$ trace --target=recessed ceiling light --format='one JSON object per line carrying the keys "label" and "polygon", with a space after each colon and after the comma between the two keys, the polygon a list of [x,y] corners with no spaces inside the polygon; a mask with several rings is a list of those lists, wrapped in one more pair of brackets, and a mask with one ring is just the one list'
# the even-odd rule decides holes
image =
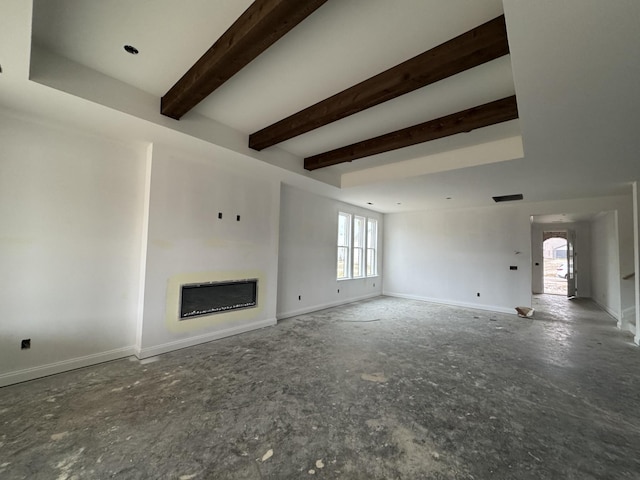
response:
{"label": "recessed ceiling light", "polygon": [[373,203],[371,202],[367,202],[368,205],[373,205]]}
{"label": "recessed ceiling light", "polygon": [[131,45],[125,45],[124,48],[125,51],[131,54],[135,55],[139,53],[138,49]]}

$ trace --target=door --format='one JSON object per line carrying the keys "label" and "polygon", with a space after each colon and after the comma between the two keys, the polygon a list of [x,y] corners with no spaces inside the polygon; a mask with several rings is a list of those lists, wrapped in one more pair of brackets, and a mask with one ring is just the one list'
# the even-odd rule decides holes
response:
{"label": "door", "polygon": [[574,230],[567,230],[567,260],[568,264],[567,275],[567,296],[570,298],[577,296],[577,277],[576,262],[575,241],[576,235]]}

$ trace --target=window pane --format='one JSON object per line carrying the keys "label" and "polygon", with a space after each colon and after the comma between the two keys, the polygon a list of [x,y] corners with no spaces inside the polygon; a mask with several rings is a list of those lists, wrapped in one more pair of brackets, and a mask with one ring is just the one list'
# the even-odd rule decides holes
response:
{"label": "window pane", "polygon": [[349,274],[348,269],[348,247],[338,247],[337,273],[337,278],[341,279],[342,278],[348,278]]}
{"label": "window pane", "polygon": [[353,277],[361,277],[364,275],[363,268],[363,249],[361,248],[354,247],[353,252]]}
{"label": "window pane", "polygon": [[363,217],[355,216],[354,221],[354,247],[359,247],[363,248],[365,246],[364,241],[365,243],[365,223],[366,219]]}
{"label": "window pane", "polygon": [[374,276],[377,274],[376,255],[376,251],[373,249],[367,249],[367,276]]}
{"label": "window pane", "polygon": [[368,219],[367,224],[367,247],[373,249],[377,248],[377,221],[374,219]]}
{"label": "window pane", "polygon": [[337,263],[337,279],[350,278],[350,256],[351,234],[351,215],[340,211],[338,216]]}
{"label": "window pane", "polygon": [[340,212],[338,220],[338,246],[349,246],[350,242],[350,225],[351,215]]}
{"label": "window pane", "polygon": [[366,276],[373,276],[377,275],[377,220],[373,219],[367,219],[367,247],[366,270]]}

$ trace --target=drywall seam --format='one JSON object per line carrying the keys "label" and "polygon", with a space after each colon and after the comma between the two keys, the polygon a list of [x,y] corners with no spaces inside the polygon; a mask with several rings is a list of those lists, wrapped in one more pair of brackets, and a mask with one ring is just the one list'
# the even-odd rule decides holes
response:
{"label": "drywall seam", "polygon": [[415,300],[444,305],[454,306],[473,309],[496,312],[497,313],[516,314],[515,308],[516,304],[513,309],[490,305],[478,304],[439,299],[428,297],[390,292],[385,291],[382,295],[407,299]]}
{"label": "drywall seam", "polygon": [[318,311],[338,306],[350,304],[359,301],[377,297],[382,295],[379,293],[374,293],[355,297],[352,297],[347,300],[341,300],[319,304],[287,312],[282,312],[277,314],[277,319],[280,320]]}
{"label": "drywall seam", "polygon": [[141,349],[135,353],[138,358],[142,359],[180,349],[185,348],[231,336],[266,327],[276,325],[277,322],[275,318],[271,318],[222,330],[170,342],[163,344]]}
{"label": "drywall seam", "polygon": [[40,366],[20,370],[0,375],[0,387],[22,382],[38,378],[60,373],[79,368],[85,367],[134,355],[135,351],[135,345],[121,348],[66,360]]}

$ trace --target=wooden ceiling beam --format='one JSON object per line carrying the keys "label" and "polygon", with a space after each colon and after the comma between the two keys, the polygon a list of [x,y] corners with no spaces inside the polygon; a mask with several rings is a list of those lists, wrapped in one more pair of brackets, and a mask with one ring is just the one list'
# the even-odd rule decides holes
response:
{"label": "wooden ceiling beam", "polygon": [[387,101],[503,56],[509,53],[509,49],[504,14],[457,37],[362,82],[250,135],[249,147],[256,150],[261,150]]}
{"label": "wooden ceiling beam", "polygon": [[313,170],[351,161],[361,158],[394,150],[445,137],[500,123],[518,118],[517,104],[515,95],[506,98],[475,107],[410,127],[313,156],[304,159],[304,169]]}
{"label": "wooden ceiling beam", "polygon": [[179,119],[220,86],[326,2],[328,0],[256,0],[214,44],[161,99],[161,113],[175,119]]}

